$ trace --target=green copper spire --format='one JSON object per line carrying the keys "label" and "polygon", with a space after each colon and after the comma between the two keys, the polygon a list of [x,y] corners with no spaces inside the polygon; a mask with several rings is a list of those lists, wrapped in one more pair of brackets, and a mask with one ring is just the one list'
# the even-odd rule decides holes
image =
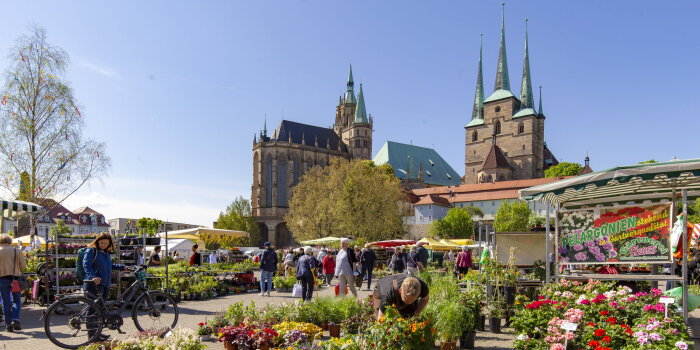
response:
{"label": "green copper spire", "polygon": [[497,75],[495,84],[494,91],[501,90],[505,90],[509,91],[510,89],[509,77],[507,64],[506,45],[505,39],[504,18],[504,9],[505,3],[502,3],[503,8],[502,17],[502,23],[501,38],[499,56],[498,64],[497,69]]}
{"label": "green copper spire", "polygon": [[482,68],[482,50],[483,34],[480,34],[480,51],[478,67],[477,83],[475,95],[473,112],[472,116],[472,120],[477,119],[484,119],[483,113],[484,99],[483,79]]}
{"label": "green copper spire", "polygon": [[369,123],[365,107],[365,104],[363,95],[362,84],[360,84],[360,89],[359,89],[357,105],[355,112],[354,124],[355,123]]}
{"label": "green copper spire", "polygon": [[539,105],[538,114],[539,116],[543,116],[542,98],[542,86],[539,86],[539,92],[540,90],[539,99]]}
{"label": "green copper spire", "polygon": [[352,67],[350,64],[349,77],[348,75],[347,88],[344,99],[346,103],[356,103],[354,92],[354,84],[352,72]]}
{"label": "green copper spire", "polygon": [[525,19],[526,28],[525,49],[523,68],[523,74],[521,86],[520,97],[520,103],[521,101],[520,109],[534,108],[534,98],[532,88],[530,72],[528,42],[527,19]]}

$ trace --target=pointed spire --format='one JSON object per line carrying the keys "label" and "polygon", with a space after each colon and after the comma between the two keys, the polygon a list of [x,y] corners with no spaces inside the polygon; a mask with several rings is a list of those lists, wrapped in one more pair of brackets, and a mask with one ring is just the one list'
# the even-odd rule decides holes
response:
{"label": "pointed spire", "polygon": [[355,112],[354,124],[355,123],[368,123],[368,119],[365,107],[364,99],[363,94],[362,84],[360,84],[360,89],[359,89],[357,106]]}
{"label": "pointed spire", "polygon": [[348,77],[346,93],[345,92],[344,101],[346,103],[356,103],[354,92],[354,83],[352,73],[352,66],[350,65],[349,75]]}
{"label": "pointed spire", "polygon": [[502,20],[501,39],[500,44],[499,57],[497,69],[497,75],[495,84],[494,91],[499,90],[505,90],[510,91],[510,87],[508,69],[507,64],[506,45],[505,40],[504,17],[504,10],[505,4],[503,1],[502,5],[503,9],[502,16]]}
{"label": "pointed spire", "polygon": [[542,86],[539,86],[539,92],[540,90],[539,97],[539,104],[538,115],[543,116],[542,98]]}
{"label": "pointed spire", "polygon": [[528,42],[527,19],[525,19],[526,31],[525,46],[525,50],[523,68],[523,74],[521,86],[520,97],[520,103],[521,101],[520,109],[530,108],[534,108],[534,98],[532,90],[531,78],[530,74],[529,55]]}
{"label": "pointed spire", "polygon": [[472,120],[477,119],[483,120],[484,93],[483,85],[482,62],[482,54],[483,38],[483,34],[480,34],[480,50],[478,68],[477,84],[476,89],[474,102],[474,106],[472,116]]}
{"label": "pointed spire", "polygon": [[254,135],[254,140],[253,144],[257,144],[257,138],[255,134]]}
{"label": "pointed spire", "polygon": [[264,123],[263,136],[266,137],[267,137],[266,120],[266,113],[265,116]]}

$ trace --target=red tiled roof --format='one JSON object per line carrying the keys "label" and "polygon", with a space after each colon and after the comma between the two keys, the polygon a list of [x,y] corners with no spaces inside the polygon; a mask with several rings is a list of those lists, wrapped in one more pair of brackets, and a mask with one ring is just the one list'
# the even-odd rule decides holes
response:
{"label": "red tiled roof", "polygon": [[577,176],[592,173],[593,171],[592,169],[587,163],[582,170],[577,174]]}
{"label": "red tiled roof", "polygon": [[446,207],[450,207],[451,206],[449,200],[438,195],[431,194],[426,196],[421,197],[418,201],[413,204],[416,205],[424,205],[433,204],[442,206]]}
{"label": "red tiled roof", "polygon": [[503,168],[510,169],[510,165],[507,158],[502,151],[498,146],[494,144],[491,148],[487,156],[482,165],[482,169],[488,169]]}

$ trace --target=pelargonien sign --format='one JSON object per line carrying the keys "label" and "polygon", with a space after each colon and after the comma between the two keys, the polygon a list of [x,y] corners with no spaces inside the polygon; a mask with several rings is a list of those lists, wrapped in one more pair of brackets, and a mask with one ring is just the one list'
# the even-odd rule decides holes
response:
{"label": "pelargonien sign", "polygon": [[617,263],[671,262],[671,252],[669,239],[670,231],[670,204],[655,205],[608,209],[584,209],[560,214],[560,226],[558,246],[559,260],[560,264],[594,264]]}

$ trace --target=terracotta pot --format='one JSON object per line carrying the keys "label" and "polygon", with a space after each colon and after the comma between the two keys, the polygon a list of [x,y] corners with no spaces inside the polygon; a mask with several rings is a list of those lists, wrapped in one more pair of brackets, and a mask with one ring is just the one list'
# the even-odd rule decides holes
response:
{"label": "terracotta pot", "polygon": [[268,350],[270,349],[270,345],[268,344],[264,344],[260,345],[259,349],[262,350]]}
{"label": "terracotta pot", "polygon": [[456,342],[443,342],[441,346],[441,350],[455,350],[456,348]]}
{"label": "terracotta pot", "polygon": [[231,343],[227,342],[224,342],[224,348],[227,350],[238,350],[238,344]]}
{"label": "terracotta pot", "polygon": [[327,331],[329,328],[328,321],[324,321],[321,327],[323,329],[321,330]]}
{"label": "terracotta pot", "polygon": [[329,325],[329,331],[330,337],[340,338],[340,326],[338,325]]}

